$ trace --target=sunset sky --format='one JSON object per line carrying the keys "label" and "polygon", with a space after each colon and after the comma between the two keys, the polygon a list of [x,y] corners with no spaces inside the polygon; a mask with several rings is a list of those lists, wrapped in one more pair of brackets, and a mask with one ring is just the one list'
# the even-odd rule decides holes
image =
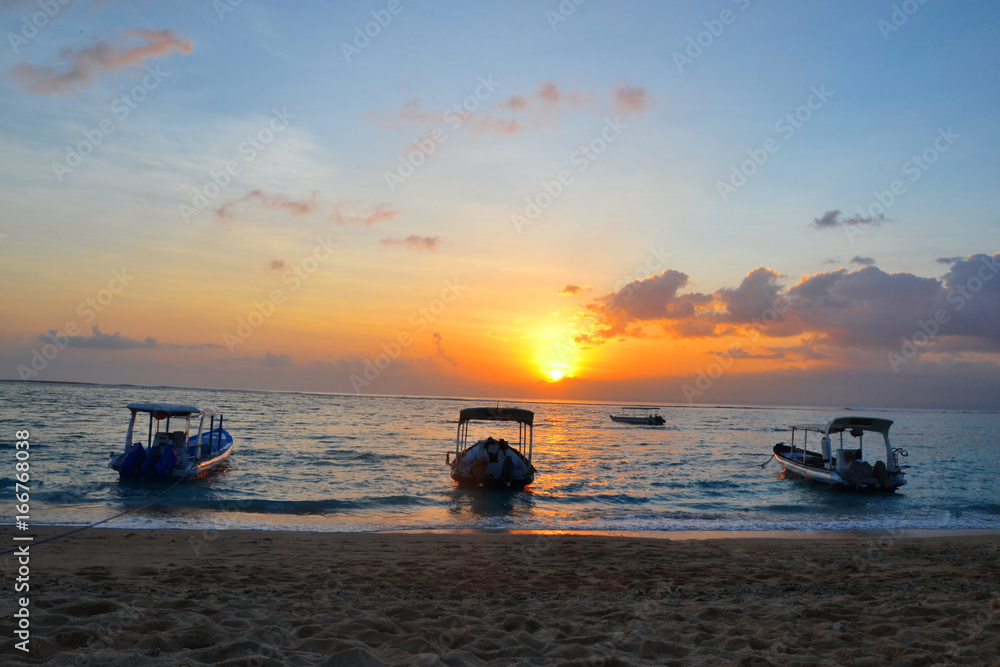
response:
{"label": "sunset sky", "polygon": [[765,3],[754,0],[672,3],[551,0],[544,2],[161,2],[0,0],[4,44],[0,45],[0,379],[389,394],[646,402],[1000,409],[1000,123],[1000,5],[986,0],[959,3],[870,1]]}

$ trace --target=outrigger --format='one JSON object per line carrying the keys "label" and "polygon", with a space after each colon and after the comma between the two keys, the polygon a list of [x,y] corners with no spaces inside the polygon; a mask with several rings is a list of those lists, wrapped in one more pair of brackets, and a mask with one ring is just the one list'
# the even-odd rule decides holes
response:
{"label": "outrigger", "polygon": [[[223,427],[223,413],[204,410],[192,405],[153,403],[134,403],[127,406],[131,413],[124,452],[112,453],[108,467],[118,471],[122,479],[167,479],[198,476],[222,464],[232,454],[233,438]],[[133,442],[137,417],[140,413],[150,415],[145,448],[141,440]],[[171,431],[171,419],[175,428]]]}
{"label": "outrigger", "polygon": [[[785,471],[815,481],[833,486],[859,490],[893,491],[906,483],[903,471],[898,459],[909,455],[901,448],[892,448],[889,437],[889,429],[894,421],[888,419],[857,417],[839,417],[824,425],[816,424],[796,425],[792,427],[791,444],[779,443],[773,446],[774,457]],[[881,435],[885,449],[885,461],[878,460],[872,465],[863,460],[863,437],[865,433],[876,433]],[[810,433],[818,434],[821,452],[808,450],[808,438]],[[856,439],[856,443],[844,440],[845,433]],[[838,435],[840,435],[835,449],[831,436]],[[801,438],[796,442],[796,434]]]}
{"label": "outrigger", "polygon": [[[527,409],[482,407],[461,409],[457,430],[455,450],[446,453],[446,462],[451,468],[451,477],[461,486],[477,488],[522,489],[533,482],[536,470],[531,462],[533,443],[533,412]],[[472,445],[468,445],[468,431],[470,421],[510,421],[518,423],[518,441],[512,445],[507,440],[490,437],[479,440]]]}

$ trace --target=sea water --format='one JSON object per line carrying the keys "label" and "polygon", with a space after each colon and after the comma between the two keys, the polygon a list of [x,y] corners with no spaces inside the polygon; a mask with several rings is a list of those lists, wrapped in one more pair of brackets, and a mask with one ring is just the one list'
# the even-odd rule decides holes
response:
{"label": "sea water", "polygon": [[[14,492],[16,430],[30,431],[31,524],[85,525],[119,515],[104,525],[111,527],[208,529],[227,528],[351,531],[454,529],[570,530],[616,532],[647,531],[1000,529],[1000,414],[996,413],[697,406],[664,407],[665,427],[642,427],[611,422],[614,405],[547,402],[500,401],[499,405],[535,411],[533,458],[537,480],[524,492],[459,490],[449,476],[445,453],[454,450],[458,413],[465,407],[497,405],[497,401],[453,399],[0,382],[0,476],[4,488]],[[825,422],[844,413],[895,419],[890,435],[893,445],[907,449],[907,485],[894,494],[856,494],[783,477],[779,465],[768,460],[774,443],[789,439],[791,424]],[[177,484],[121,481],[107,465],[110,453],[124,449],[130,402],[184,403],[224,411],[226,429],[234,436],[234,454],[224,467],[203,478]],[[471,427],[469,436],[517,438],[516,425],[491,423]],[[879,437],[865,443],[866,459],[885,458]],[[7,509],[9,524],[15,514],[12,500]]]}

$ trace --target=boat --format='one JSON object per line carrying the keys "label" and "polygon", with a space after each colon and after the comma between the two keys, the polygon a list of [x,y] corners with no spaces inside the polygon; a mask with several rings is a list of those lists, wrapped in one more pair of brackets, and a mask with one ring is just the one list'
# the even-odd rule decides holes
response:
{"label": "boat", "polygon": [[659,408],[655,407],[639,406],[625,406],[620,409],[620,414],[609,414],[611,420],[616,422],[640,425],[659,426],[665,424],[665,419],[657,413]]}
{"label": "boat", "polygon": [[[826,424],[793,425],[791,443],[780,442],[773,447],[774,458],[787,473],[835,487],[863,491],[892,491],[906,484],[904,469],[910,466],[900,466],[899,459],[909,454],[901,448],[892,448],[888,432],[894,421],[887,419],[848,416],[835,418]],[[864,460],[863,438],[867,433],[880,434],[885,450],[885,460],[877,460],[873,465]],[[815,434],[821,451],[813,451],[808,448],[810,434]]]}
{"label": "boat", "polygon": [[[491,407],[461,409],[457,430],[455,449],[446,453],[446,462],[451,468],[451,476],[461,487],[521,490],[533,482],[536,470],[532,463],[533,433],[533,412],[527,409]],[[487,438],[478,440],[472,445],[468,444],[469,423],[474,421],[513,422],[518,423],[518,439],[516,443],[511,443],[504,439]]]}
{"label": "boat", "polygon": [[[219,466],[229,458],[232,452],[233,438],[223,427],[223,414],[189,405],[158,403],[134,403],[126,406],[131,412],[124,452],[112,452],[108,467],[118,471],[121,479],[140,479],[163,480],[195,477],[205,474]],[[149,414],[149,418],[145,447],[140,434],[134,443],[133,435],[141,432],[142,424],[137,424],[137,416]]]}

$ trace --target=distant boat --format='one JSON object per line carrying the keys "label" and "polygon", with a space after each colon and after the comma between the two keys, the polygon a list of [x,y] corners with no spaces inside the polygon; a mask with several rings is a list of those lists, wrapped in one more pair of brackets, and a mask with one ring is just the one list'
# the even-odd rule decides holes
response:
{"label": "distant boat", "polygon": [[621,408],[619,414],[613,414],[609,415],[611,419],[616,422],[640,425],[655,426],[665,425],[665,419],[657,413],[660,408],[643,406],[627,406]]}
{"label": "distant boat", "polygon": [[[870,490],[891,491],[906,484],[904,473],[898,459],[907,456],[907,452],[900,448],[892,448],[889,437],[889,430],[893,420],[850,416],[836,418],[826,424],[809,424],[792,426],[791,444],[779,443],[773,446],[774,457],[785,471],[807,479],[837,487],[866,491]],[[863,438],[866,433],[875,433],[880,435],[885,448],[885,461],[877,460],[873,465],[863,460]],[[808,450],[809,433],[815,434],[819,441],[821,452]],[[844,439],[845,432],[857,442]],[[830,436],[839,436],[835,444]]]}
{"label": "distant boat", "polygon": [[[195,477],[206,473],[222,464],[232,454],[233,438],[223,427],[223,414],[188,405],[152,403],[134,403],[127,406],[131,412],[124,452],[113,453],[107,466],[119,472],[121,479],[172,479],[180,477]],[[145,448],[141,436],[133,443],[133,435],[136,431],[136,422],[138,414],[149,414],[149,420]]]}
{"label": "distant boat", "polygon": [[[521,490],[533,482],[536,470],[531,462],[533,442],[533,412],[525,409],[480,407],[461,409],[457,432],[455,450],[446,454],[446,462],[451,468],[451,477],[462,487]],[[511,444],[507,440],[490,437],[479,440],[470,446],[468,442],[468,428],[471,421],[516,421],[519,427],[518,442]]]}

